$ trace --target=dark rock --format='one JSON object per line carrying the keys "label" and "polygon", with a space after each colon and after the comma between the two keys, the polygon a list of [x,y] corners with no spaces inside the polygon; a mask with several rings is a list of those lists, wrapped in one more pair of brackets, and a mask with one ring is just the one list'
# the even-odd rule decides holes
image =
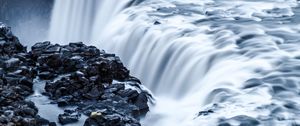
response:
{"label": "dark rock", "polygon": [[137,98],[139,94],[136,90],[127,89],[125,90],[120,92],[120,94],[122,97],[126,97],[132,101],[133,101]]}
{"label": "dark rock", "polygon": [[162,24],[158,21],[155,21],[154,24],[155,25],[157,25]]}
{"label": "dark rock", "polygon": [[147,103],[148,103],[149,99],[149,95],[148,97],[149,94],[145,92],[141,92],[143,93],[140,93],[134,102],[134,106],[135,104],[139,109],[139,115],[137,116],[145,116],[148,111],[149,111],[149,107]]}
{"label": "dark rock", "polygon": [[[102,50],[100,50],[93,46],[87,46],[81,42],[73,43],[66,45],[52,44],[49,42],[40,42],[31,47],[31,51],[27,52],[25,48],[11,32],[10,28],[0,23],[0,125],[14,125],[35,126],[46,125],[55,126],[56,124],[40,117],[38,111],[33,102],[27,101],[24,99],[33,93],[33,80],[38,78],[46,81],[45,89],[45,93],[55,103],[60,107],[65,106],[77,106],[78,111],[68,110],[58,116],[60,124],[67,124],[77,122],[80,117],[80,112],[85,114],[90,117],[86,120],[85,125],[125,126],[123,125],[140,126],[139,120],[141,116],[145,115],[149,110],[147,103],[150,95],[142,90],[140,86],[141,82],[136,78],[130,76],[129,71],[115,54],[109,54]],[[137,89],[125,89],[125,85],[130,85]],[[100,112],[102,115],[96,114],[93,112]]]}
{"label": "dark rock", "polygon": [[50,121],[49,126],[57,126],[55,122],[51,122]]}
{"label": "dark rock", "polygon": [[75,48],[79,48],[85,46],[83,43],[84,42],[77,42],[73,43],[69,43],[69,46]]}
{"label": "dark rock", "polygon": [[50,42],[48,41],[44,42],[41,42],[34,44],[31,48],[33,51],[45,49],[49,46],[50,46]]}
{"label": "dark rock", "polygon": [[18,38],[13,35],[9,27],[0,22],[0,53],[1,56],[11,56],[18,53],[22,53],[26,52],[26,47],[25,47],[19,42]]}
{"label": "dark rock", "polygon": [[10,28],[0,23],[0,85],[0,125],[7,126],[35,126],[48,125],[49,121],[44,119],[37,115],[38,111],[33,102],[24,100],[26,97],[33,93],[33,80],[36,75],[34,71],[35,62],[31,60],[31,56],[26,52],[26,48],[19,42],[18,38],[11,33]]}
{"label": "dark rock", "polygon": [[118,92],[123,92],[125,89],[125,84],[121,83],[117,83],[115,84],[110,85],[106,88],[105,92],[109,92],[114,93],[121,95],[122,94]]}
{"label": "dark rock", "polygon": [[12,75],[6,75],[5,78],[6,83],[13,84],[14,85],[18,84],[20,76]]}
{"label": "dark rock", "polygon": [[86,97],[87,95],[89,99],[98,99],[102,94],[102,92],[98,90],[98,87],[93,87],[89,93],[87,93]]}
{"label": "dark rock", "polygon": [[61,47],[59,46],[61,45],[55,44],[57,45],[52,45],[48,46],[44,52],[47,53],[56,53],[60,52]]}
{"label": "dark rock", "polygon": [[20,60],[17,58],[13,58],[9,59],[5,61],[5,66],[3,67],[9,71],[15,70],[19,65],[20,64]]}
{"label": "dark rock", "polygon": [[103,126],[123,126],[127,125],[136,126],[140,126],[140,125],[137,120],[133,120],[129,118],[127,118],[117,113],[109,113],[107,109],[102,109],[104,110],[101,110],[94,112],[91,113],[89,118],[85,121],[84,126],[105,125]]}
{"label": "dark rock", "polygon": [[204,111],[200,111],[198,114],[198,116],[206,116],[212,113],[213,113],[215,112],[211,109]]}
{"label": "dark rock", "polygon": [[38,112],[33,109],[29,108],[25,108],[21,110],[23,114],[24,113],[26,115],[28,115],[33,116],[37,114],[36,112]]}
{"label": "dark rock", "polygon": [[69,58],[64,60],[63,63],[63,68],[65,72],[74,72],[84,67],[82,61],[83,63],[83,58],[79,56],[73,56],[75,57],[71,57],[69,60]]}
{"label": "dark rock", "polygon": [[54,68],[55,69],[60,67],[63,63],[62,58],[60,54],[55,53],[53,54],[48,56],[45,61],[47,62],[44,62],[45,64],[51,68]]}
{"label": "dark rock", "polygon": [[58,88],[55,92],[54,97],[55,95],[55,98],[63,97],[67,95],[68,95],[68,89],[65,87],[58,87]]}
{"label": "dark rock", "polygon": [[77,112],[72,110],[66,110],[65,109],[64,114],[59,114],[58,119],[59,119],[59,123],[61,123],[63,125],[77,122],[80,118],[81,115]]}
{"label": "dark rock", "polygon": [[130,76],[130,77],[125,80],[127,81],[131,81],[136,82],[140,84],[141,84],[141,82],[138,78]]}
{"label": "dark rock", "polygon": [[13,35],[11,31],[11,28],[0,22],[0,37],[4,39],[8,39],[13,37]]}
{"label": "dark rock", "polygon": [[69,105],[71,100],[73,97],[71,96],[62,96],[64,97],[60,97],[57,101],[58,106],[60,107]]}
{"label": "dark rock", "polygon": [[51,125],[49,124],[50,122],[48,120],[38,116],[36,118],[36,124],[39,125],[49,125],[47,124]]}
{"label": "dark rock", "polygon": [[31,79],[24,77],[22,77],[19,81],[19,83],[28,87],[31,88],[33,87],[33,83]]}
{"label": "dark rock", "polygon": [[39,78],[41,79],[45,79],[46,80],[54,78],[56,76],[52,73],[47,71],[48,72],[42,72],[38,74]]}
{"label": "dark rock", "polygon": [[225,122],[226,123],[221,123],[217,125],[219,126],[231,126],[229,123]]}
{"label": "dark rock", "polygon": [[2,123],[8,123],[9,122],[8,118],[7,118],[3,115],[1,115],[0,118],[0,123],[4,124]]}

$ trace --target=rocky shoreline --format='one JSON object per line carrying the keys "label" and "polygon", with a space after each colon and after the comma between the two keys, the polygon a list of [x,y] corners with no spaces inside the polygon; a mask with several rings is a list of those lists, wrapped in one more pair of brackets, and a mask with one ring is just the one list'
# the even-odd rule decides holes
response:
{"label": "rocky shoreline", "polygon": [[134,126],[140,126],[139,119],[149,111],[148,101],[150,100],[151,96],[147,91],[143,90],[141,83],[137,78],[130,76],[129,71],[123,65],[119,58],[113,54],[109,54],[92,46],[87,46],[80,42],[66,45],[51,44],[50,42],[40,42],[31,47],[31,51],[28,52],[24,46],[19,41],[17,37],[13,35],[9,27],[0,23],[0,106],[0,125],[33,126],[47,125],[52,126],[58,125],[54,122],[51,122],[38,115],[38,109],[33,102],[25,99],[34,92],[33,86],[34,84],[33,80],[36,79],[46,82],[44,95],[48,96],[52,104],[56,104],[60,107],[71,106],[77,106],[71,110],[67,109],[62,113],[56,117],[61,125],[74,123],[78,121],[82,114],[88,116],[83,126],[123,126],[127,125]]}

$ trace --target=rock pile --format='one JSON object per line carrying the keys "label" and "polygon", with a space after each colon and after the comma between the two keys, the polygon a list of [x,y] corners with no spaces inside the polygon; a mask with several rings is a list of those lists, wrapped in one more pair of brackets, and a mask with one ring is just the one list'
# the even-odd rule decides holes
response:
{"label": "rock pile", "polygon": [[129,71],[123,65],[119,58],[113,54],[108,54],[100,50],[93,46],[87,46],[80,42],[66,45],[51,44],[50,42],[43,42],[37,43],[32,47],[30,52],[27,52],[26,49],[11,32],[9,27],[0,24],[0,92],[0,125],[56,125],[37,115],[38,111],[33,102],[24,100],[26,97],[33,93],[33,79],[37,78],[46,81],[45,94],[59,106],[78,106],[76,110],[65,110],[65,113],[59,115],[58,119],[61,124],[68,124],[78,121],[82,114],[89,116],[84,125],[87,126],[95,125],[108,126],[123,126],[127,125],[136,126],[140,126],[139,118],[145,115],[149,110],[147,103],[150,97],[149,93],[143,90],[138,79],[130,76]]}
{"label": "rock pile", "polygon": [[[49,97],[53,100],[57,102],[58,106],[64,106],[73,105],[84,106],[77,109],[92,118],[87,119],[86,125],[103,124],[110,126],[132,124],[138,124],[137,119],[149,110],[147,103],[148,99],[148,94],[141,89],[139,80],[129,75],[129,71],[123,65],[119,58],[112,54],[106,54],[103,50],[99,50],[93,46],[87,46],[80,42],[62,46],[58,45],[54,45],[49,42],[36,43],[32,48],[31,54],[33,55],[33,59],[37,62],[37,67],[39,72],[38,75],[41,79],[49,80],[46,84],[45,89]],[[91,112],[97,112],[99,111],[103,111],[100,117],[94,116]],[[105,118],[105,121],[94,121],[95,118]],[[124,88],[127,86],[131,86],[136,89],[128,88]],[[113,83],[114,81],[118,83]]]}
{"label": "rock pile", "polygon": [[38,111],[33,102],[24,100],[26,97],[33,93],[33,79],[36,74],[34,67],[35,63],[31,60],[30,56],[26,51],[26,47],[20,44],[18,38],[11,34],[10,28],[0,23],[0,126],[4,125],[31,126],[46,125],[51,123],[45,119],[44,119],[37,115]]}

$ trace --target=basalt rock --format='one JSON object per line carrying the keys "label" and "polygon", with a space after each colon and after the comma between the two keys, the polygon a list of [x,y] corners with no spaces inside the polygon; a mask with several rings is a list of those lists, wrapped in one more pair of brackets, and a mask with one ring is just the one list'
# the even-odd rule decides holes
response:
{"label": "basalt rock", "polygon": [[48,125],[49,121],[41,117],[37,114],[38,110],[35,106],[33,102],[24,100],[26,97],[33,93],[33,78],[37,75],[34,69],[35,63],[31,60],[31,56],[26,52],[26,47],[20,44],[18,38],[14,36],[11,32],[10,28],[1,23],[0,24],[0,125],[17,126],[35,126]]}
{"label": "basalt rock", "polygon": [[62,125],[77,122],[83,113],[89,118],[85,121],[85,126],[93,125],[114,126],[122,126],[127,125],[136,126],[140,125],[139,121],[140,117],[145,115],[149,110],[147,103],[151,95],[142,89],[141,82],[136,78],[129,75],[129,70],[125,68],[119,58],[113,54],[109,54],[92,46],[87,46],[81,42],[75,43],[71,43],[67,45],[52,44],[49,42],[40,42],[31,47],[31,51],[27,53],[26,49],[12,33],[9,27],[0,22],[0,125],[34,126],[49,125],[57,125],[43,118],[38,115],[38,109],[33,103],[25,98],[33,93],[33,79],[38,78],[46,81],[45,93],[55,103],[60,107],[67,106],[77,106],[77,110],[67,110],[58,116],[58,120]]}
{"label": "basalt rock", "polygon": [[80,115],[77,111],[73,110],[65,110],[64,113],[59,115],[58,118],[60,123],[64,125],[64,124],[68,124],[78,122],[79,118],[80,118],[81,114]]}
{"label": "basalt rock", "polygon": [[0,111],[0,125],[7,125],[26,126],[38,126],[45,125],[49,124],[49,121],[37,115],[37,113],[38,111],[33,102],[24,101],[20,101],[18,102],[14,102],[11,104],[7,106],[1,106]]}
{"label": "basalt rock", "polygon": [[10,56],[14,54],[21,53],[25,53],[26,51],[26,47],[23,46],[19,41],[17,37],[12,34],[10,27],[9,27],[4,24],[0,22],[0,55],[3,56]]}
{"label": "basalt rock", "polygon": [[[37,62],[38,76],[42,79],[49,80],[46,84],[45,89],[48,96],[60,106],[79,105],[78,109],[87,116],[90,116],[92,112],[96,112],[105,109],[110,113],[102,116],[106,119],[95,121],[95,118],[89,117],[87,120],[85,125],[90,125],[95,124],[108,126],[111,125],[124,125],[126,124],[131,125],[135,124],[139,125],[139,117],[145,115],[149,110],[147,103],[150,95],[141,89],[139,80],[129,75],[129,71],[123,65],[119,58],[113,54],[108,54],[101,50],[100,50],[93,46],[87,46],[80,42],[76,43],[71,43],[67,45],[60,45],[56,44],[54,45],[49,42],[42,42],[34,45],[31,52],[33,59]],[[60,122],[63,124],[70,121],[69,119]],[[115,123],[115,118],[119,118],[118,123]],[[135,87],[133,88],[124,88],[127,86],[125,85]],[[63,117],[61,114],[60,119]]]}
{"label": "basalt rock", "polygon": [[84,111],[84,114],[89,115],[89,118],[86,120],[84,125],[86,126],[101,125],[101,124],[107,126],[122,126],[129,125],[136,126],[140,126],[139,121],[138,123],[139,109],[137,106],[128,103],[120,98],[112,98],[113,100],[108,99],[97,103],[88,105],[90,103],[86,103],[85,107],[82,108],[82,111]]}

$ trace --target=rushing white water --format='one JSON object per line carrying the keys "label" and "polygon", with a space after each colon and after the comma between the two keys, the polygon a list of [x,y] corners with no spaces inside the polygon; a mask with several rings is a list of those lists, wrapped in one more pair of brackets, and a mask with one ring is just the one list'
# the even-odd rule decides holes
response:
{"label": "rushing white water", "polygon": [[[261,1],[239,0],[232,1],[212,0],[147,0],[143,1],[117,0],[88,1],[80,0],[75,1],[67,0],[57,0],[54,8],[49,39],[55,42],[84,41],[118,55],[130,69],[132,74],[137,77],[152,91],[156,98],[156,103],[142,122],[145,126],[179,126],[212,125],[227,123],[234,125],[244,125],[245,120],[237,117],[241,115],[246,115],[257,120],[262,125],[294,125],[299,123],[299,87],[299,63],[298,58],[300,54],[299,47],[300,24],[298,0],[267,0]],[[198,115],[199,111],[210,109],[214,111],[205,116]],[[248,125],[256,125],[253,121]]]}
{"label": "rushing white water", "polygon": [[53,14],[51,22],[51,26],[49,32],[49,38],[52,40],[60,43],[74,41],[90,41],[93,34],[97,35],[96,33],[101,34],[101,29],[95,27],[99,27],[101,28],[105,26],[111,19],[115,15],[125,7],[129,0],[100,0],[102,1],[96,0],[87,0],[89,1],[80,0],[76,1],[72,0],[57,0],[54,5]]}

